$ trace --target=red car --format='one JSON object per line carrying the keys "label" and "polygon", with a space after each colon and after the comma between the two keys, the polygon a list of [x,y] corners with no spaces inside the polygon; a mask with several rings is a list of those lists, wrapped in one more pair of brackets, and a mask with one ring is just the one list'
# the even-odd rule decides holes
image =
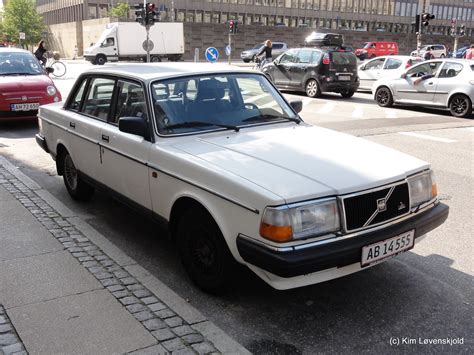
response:
{"label": "red car", "polygon": [[356,49],[355,53],[357,57],[361,60],[370,59],[380,56],[393,55],[398,55],[399,53],[398,44],[395,42],[365,42],[363,48]]}
{"label": "red car", "polygon": [[61,101],[62,98],[60,93],[49,76],[47,71],[43,69],[36,57],[29,52],[25,50],[14,48],[0,48],[0,118],[22,118],[37,117],[38,109],[40,105]]}

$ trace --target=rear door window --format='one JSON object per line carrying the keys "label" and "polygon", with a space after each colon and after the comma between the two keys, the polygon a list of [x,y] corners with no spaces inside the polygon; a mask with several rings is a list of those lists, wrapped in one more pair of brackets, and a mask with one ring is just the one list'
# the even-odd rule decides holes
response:
{"label": "rear door window", "polygon": [[332,64],[339,66],[339,65],[352,66],[357,66],[357,60],[355,55],[351,52],[331,52],[330,55],[331,60]]}
{"label": "rear door window", "polygon": [[274,49],[281,49],[283,48],[283,44],[273,44],[272,47]]}
{"label": "rear door window", "polygon": [[82,108],[82,112],[87,115],[92,116],[101,120],[106,121],[108,117],[112,101],[112,98],[115,85],[115,80],[107,78],[93,78],[90,83],[88,92],[84,103]]}
{"label": "rear door window", "polygon": [[463,67],[463,65],[459,63],[447,62],[440,71],[439,76],[439,78],[446,78],[455,77],[462,71]]}

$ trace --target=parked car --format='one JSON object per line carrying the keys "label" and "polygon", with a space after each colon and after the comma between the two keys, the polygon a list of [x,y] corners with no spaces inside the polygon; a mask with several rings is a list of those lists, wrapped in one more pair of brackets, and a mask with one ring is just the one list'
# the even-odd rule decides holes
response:
{"label": "parked car", "polygon": [[[251,61],[255,61],[257,55],[261,50],[264,46],[264,43],[260,43],[251,49],[241,52],[241,59],[246,63],[247,63]],[[287,43],[283,42],[273,42],[272,45],[272,56],[275,58],[289,49]]]}
{"label": "parked car", "polygon": [[[379,105],[383,107],[388,107],[394,104],[403,104],[429,107],[448,108],[453,116],[460,117],[467,117],[472,114],[474,98],[474,61],[462,59],[439,59],[422,62],[408,69],[397,78],[383,78],[377,81],[373,87],[374,98]],[[418,82],[418,78],[423,79]]]}
{"label": "parked car", "polygon": [[438,201],[436,184],[429,163],[369,141],[304,123],[297,113],[303,108],[301,100],[289,103],[261,72],[219,64],[160,63],[101,67],[84,72],[78,78],[65,104],[51,104],[40,108],[40,131],[36,138],[41,147],[55,159],[58,173],[63,176],[67,191],[76,200],[91,199],[94,186],[99,186],[147,214],[167,224],[187,273],[199,287],[209,292],[219,292],[234,279],[231,272],[236,261],[246,266],[275,289],[288,289],[325,281],[365,269],[411,248],[431,230],[442,224],[448,216],[448,207]]}
{"label": "parked car", "polygon": [[398,55],[399,51],[397,42],[365,42],[362,48],[357,48],[355,51],[356,56],[361,60],[369,59],[381,56],[390,55]]}
{"label": "parked car", "polygon": [[399,77],[405,70],[413,65],[422,61],[422,59],[417,57],[395,55],[393,56],[387,56],[377,57],[366,62],[360,65],[358,69],[358,74],[360,82],[359,90],[371,90],[374,83],[379,79],[386,76],[393,77]]}
{"label": "parked car", "polygon": [[48,75],[52,70],[51,68],[43,69],[38,60],[28,51],[14,48],[2,47],[0,50],[0,118],[33,118],[37,116],[39,106],[45,104],[61,101],[61,95],[54,83]]}
{"label": "parked car", "polygon": [[291,49],[280,56],[271,63],[265,66],[262,70],[278,88],[289,90],[306,92],[307,96],[312,97],[318,97],[324,92],[335,92],[339,93],[346,98],[352,97],[359,85],[359,79],[357,73],[357,60],[353,52],[342,50],[335,50],[314,48],[298,48],[296,49]]}
{"label": "parked car", "polygon": [[434,57],[435,58],[443,58],[447,57],[447,50],[445,46],[446,45],[438,44],[432,44],[428,45],[425,45],[420,48],[419,53],[415,50],[411,52],[411,56],[418,56],[422,58],[424,58],[424,54],[429,50]]}

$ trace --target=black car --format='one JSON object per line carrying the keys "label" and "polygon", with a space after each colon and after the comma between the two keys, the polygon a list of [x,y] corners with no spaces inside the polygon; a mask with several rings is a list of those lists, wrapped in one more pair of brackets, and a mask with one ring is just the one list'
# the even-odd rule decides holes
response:
{"label": "black car", "polygon": [[359,86],[359,79],[357,73],[357,60],[355,54],[349,50],[339,49],[303,48],[298,48],[289,50],[277,58],[270,64],[264,66],[262,70],[278,88],[296,91],[305,91],[308,97],[318,97],[323,92],[334,92],[339,93],[345,98],[352,97]]}

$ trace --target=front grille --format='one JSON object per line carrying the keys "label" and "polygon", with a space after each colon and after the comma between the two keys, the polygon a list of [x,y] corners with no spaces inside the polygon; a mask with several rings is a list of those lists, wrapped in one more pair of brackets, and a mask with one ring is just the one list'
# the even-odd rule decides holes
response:
{"label": "front grille", "polygon": [[383,189],[349,197],[343,199],[343,203],[345,214],[346,231],[351,231],[371,227],[404,215],[408,213],[410,208],[408,184],[404,183],[395,185]]}

